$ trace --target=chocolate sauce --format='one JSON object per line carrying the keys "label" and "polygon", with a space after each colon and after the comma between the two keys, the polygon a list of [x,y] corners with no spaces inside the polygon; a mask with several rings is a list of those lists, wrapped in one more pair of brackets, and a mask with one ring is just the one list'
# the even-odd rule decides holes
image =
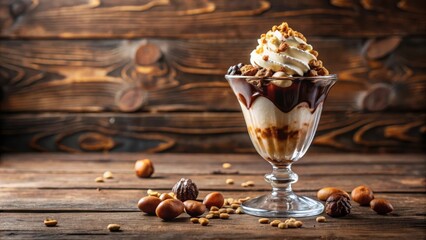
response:
{"label": "chocolate sauce", "polygon": [[258,97],[262,96],[270,100],[277,108],[286,113],[290,112],[294,107],[305,101],[314,112],[319,104],[324,101],[332,85],[333,85],[330,80],[330,84],[324,84],[324,81],[315,81],[299,79],[292,80],[292,84],[287,87],[280,87],[266,80],[260,80],[260,83],[256,86],[246,81],[246,78],[230,78],[229,81],[230,85],[237,97],[239,101],[249,109]]}

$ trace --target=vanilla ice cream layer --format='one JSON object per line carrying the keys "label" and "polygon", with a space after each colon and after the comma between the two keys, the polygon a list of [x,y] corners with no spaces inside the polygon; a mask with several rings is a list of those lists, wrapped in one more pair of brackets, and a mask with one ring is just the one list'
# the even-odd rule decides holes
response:
{"label": "vanilla ice cream layer", "polygon": [[268,99],[260,95],[249,108],[240,102],[250,137],[256,149],[261,156],[267,160],[277,165],[285,165],[298,159],[304,154],[312,141],[320,116],[322,108],[322,103],[319,104],[315,110],[310,108],[308,104],[304,102],[299,103],[289,112],[283,112],[279,109]]}

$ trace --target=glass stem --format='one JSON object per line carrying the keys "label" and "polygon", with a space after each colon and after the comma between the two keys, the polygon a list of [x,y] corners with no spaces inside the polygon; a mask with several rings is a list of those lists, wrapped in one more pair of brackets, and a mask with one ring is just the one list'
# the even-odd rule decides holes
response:
{"label": "glass stem", "polygon": [[293,194],[291,184],[292,184],[298,181],[298,175],[291,170],[291,164],[287,164],[289,165],[282,166],[276,167],[278,166],[273,166],[273,169],[272,173],[268,174],[265,175],[265,181],[269,182],[271,184],[272,188],[272,195],[274,196],[287,195]]}

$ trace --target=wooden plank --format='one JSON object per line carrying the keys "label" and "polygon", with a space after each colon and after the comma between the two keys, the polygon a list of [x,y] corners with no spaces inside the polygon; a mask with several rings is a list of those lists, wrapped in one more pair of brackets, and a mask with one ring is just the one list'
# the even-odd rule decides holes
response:
{"label": "wooden plank", "polygon": [[[157,188],[170,190],[177,181],[183,177],[192,179],[197,185],[200,190],[212,191],[215,190],[238,190],[243,191],[247,189],[239,185],[247,181],[254,181],[256,185],[248,189],[252,190],[270,190],[271,186],[264,181],[263,175],[251,175],[237,174],[217,175],[173,174],[157,173],[154,178],[144,179],[139,179],[134,174],[116,173],[114,179],[102,183],[98,183],[93,180],[97,177],[102,175],[103,171],[98,174],[88,173],[71,174],[67,173],[2,173],[2,178],[0,181],[0,188],[35,188],[58,189],[95,189],[99,188],[106,189],[144,189]],[[426,192],[425,185],[426,179],[424,175],[420,176],[399,176],[359,174],[355,175],[350,175],[335,173],[323,173],[321,174],[310,174],[304,175],[300,174],[298,183],[293,186],[296,191],[316,191],[321,188],[328,186],[335,186],[350,191],[358,185],[367,184],[378,192]],[[224,182],[228,178],[232,178],[236,181],[234,185],[229,185]]]}
{"label": "wooden plank", "polygon": [[[98,212],[139,212],[137,205],[137,201],[146,195],[146,191],[136,190],[127,190],[103,189],[99,191],[95,189],[16,189],[2,188],[0,191],[0,212]],[[426,194],[394,193],[376,193],[376,197],[388,199],[393,205],[395,209],[394,214],[401,216],[421,216],[425,213],[426,201]],[[267,193],[266,191],[254,191],[250,190],[240,191],[222,191],[225,197],[237,199],[248,197],[255,197]],[[198,200],[202,200],[211,191],[200,191]],[[316,199],[316,192],[311,191],[300,193]],[[352,202],[354,211],[360,210],[357,204]],[[165,190],[159,192],[170,192]]]}
{"label": "wooden plank", "polygon": [[[157,155],[147,154],[126,154],[122,156],[115,154],[109,156],[97,155],[98,159],[86,154],[79,154],[70,159],[63,154],[55,157],[50,154],[42,154],[42,157],[35,158],[33,154],[9,154],[0,158],[0,173],[12,173],[16,174],[27,173],[53,173],[57,174],[68,173],[72,174],[85,173],[99,174],[110,169],[115,173],[126,174],[130,175],[134,173],[133,167],[136,159],[149,158],[153,161],[156,171],[165,174],[188,174],[192,173],[203,174],[242,174],[247,175],[254,174],[261,175],[271,171],[271,165],[255,154],[247,155],[228,155],[222,154],[218,155],[200,154]],[[292,166],[294,171],[301,175],[317,175],[325,173],[331,169],[342,175],[357,175],[361,174],[372,175],[404,175],[421,176],[426,173],[426,167],[424,163],[424,157],[420,154],[402,155],[402,154],[379,156],[368,156],[356,154],[310,154]],[[224,162],[232,163],[231,169],[226,170],[221,167]],[[179,164],[170,167],[174,162]]]}
{"label": "wooden plank", "polygon": [[[305,223],[301,229],[280,229],[258,223],[258,218],[254,216],[233,214],[229,220],[212,219],[208,227],[192,224],[184,214],[172,222],[163,222],[158,217],[144,215],[140,213],[119,212],[109,213],[3,213],[0,222],[0,236],[4,239],[20,239],[29,237],[33,239],[80,239],[85,236],[94,239],[113,239],[122,238],[167,239],[171,238],[178,239],[246,239],[249,235],[251,239],[275,239],[279,238],[318,239],[369,239],[373,238],[404,239],[423,239],[426,235],[425,230],[425,216],[407,215],[403,211],[387,216],[381,216],[374,213],[369,208],[354,207],[350,216],[340,219],[327,218],[327,223],[316,223],[314,217],[300,219]],[[43,221],[48,215],[58,220],[58,227],[48,228],[43,225]],[[115,233],[109,233],[105,226],[111,223],[117,223],[121,225],[121,232]],[[400,210],[410,209],[404,207]]]}
{"label": "wooden plank", "polygon": [[305,0],[297,2],[274,0],[224,1],[215,0],[209,1],[171,1],[163,0],[134,2],[130,0],[117,2],[109,0],[95,1],[85,1],[81,0],[69,2],[65,0],[57,1],[39,0],[41,1],[3,1],[0,7],[2,13],[0,37],[7,38],[128,38],[145,37],[192,38],[215,38],[219,37],[232,38],[238,37],[247,38],[252,38],[258,35],[268,27],[286,20],[299,31],[310,35],[333,36],[351,36],[364,37],[390,35],[422,35],[426,26],[423,1],[419,0],[407,1],[361,1],[360,3],[352,1],[314,1]]}
{"label": "wooden plank", "polygon": [[[227,154],[181,153],[164,153],[160,154],[144,153],[118,152],[90,153],[71,154],[50,152],[52,153],[4,153],[0,155],[0,167],[11,169],[20,169],[28,171],[47,171],[54,170],[61,171],[63,167],[68,169],[91,170],[94,164],[107,164],[115,169],[119,170],[123,168],[127,168],[127,162],[132,164],[138,159],[148,158],[153,161],[155,165],[167,165],[178,162],[179,164],[173,167],[180,169],[179,165],[198,163],[192,167],[202,165],[214,168],[221,167],[221,164],[227,162],[233,165],[231,169],[238,168],[243,168],[247,165],[256,165],[251,168],[258,168],[266,162],[259,161],[260,157],[256,154]],[[377,165],[420,165],[424,163],[424,154],[400,154],[396,153],[388,154],[370,154],[348,153],[308,153],[294,165],[348,165],[361,164],[368,165],[372,164]],[[32,163],[31,169],[26,168],[26,163]],[[171,169],[162,169],[162,171],[167,170]],[[196,171],[202,171],[200,168]]]}
{"label": "wooden plank", "polygon": [[[113,111],[129,112],[140,111],[240,111],[240,107],[223,76],[228,67],[239,62],[247,62],[256,40],[230,40],[134,40],[130,41],[118,40],[81,40],[79,41],[0,41],[0,71],[3,89],[3,98],[0,104],[0,110],[9,112],[36,111],[61,111],[90,112]],[[394,44],[384,41],[371,40],[366,42],[362,39],[336,39],[314,38],[311,42],[319,52],[326,65],[331,71],[339,75],[339,80],[331,92],[325,105],[325,111],[381,111],[385,110],[402,111],[413,110],[417,111],[426,109],[426,100],[422,98],[426,83],[425,67],[423,58],[426,53],[423,47],[426,43],[425,38],[407,38]],[[380,53],[369,54],[372,50],[381,49]]]}
{"label": "wooden plank", "polygon": [[[77,152],[89,151],[100,152],[104,151],[157,152],[199,152],[222,153],[255,152],[249,139],[241,113],[142,113],[134,114],[112,113],[81,114],[47,113],[45,114],[8,114],[0,116],[1,127],[0,136],[2,140],[0,146],[3,151],[27,152],[32,151],[54,151]],[[341,150],[348,152],[397,152],[422,153],[424,144],[425,114],[415,113],[343,113],[325,112],[322,117],[311,152],[327,152]],[[93,147],[89,148],[84,145],[87,140]]]}

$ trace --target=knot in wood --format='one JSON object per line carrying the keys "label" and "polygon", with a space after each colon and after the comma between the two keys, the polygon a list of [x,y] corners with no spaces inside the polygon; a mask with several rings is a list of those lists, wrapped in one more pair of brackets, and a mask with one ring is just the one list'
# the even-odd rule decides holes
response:
{"label": "knot in wood", "polygon": [[9,6],[9,12],[13,19],[15,19],[17,18],[25,12],[27,8],[27,4],[24,1],[20,0],[15,0],[17,1],[13,1]]}
{"label": "knot in wood", "polygon": [[157,45],[150,43],[146,43],[148,44],[141,45],[137,50],[135,56],[135,61],[137,65],[149,65],[153,64],[157,62],[161,59],[162,55],[162,53],[160,49]]}
{"label": "knot in wood", "polygon": [[141,88],[135,87],[130,87],[118,92],[116,96],[116,105],[121,111],[126,112],[133,112],[139,110],[143,105],[145,100],[145,96],[146,94]]}

